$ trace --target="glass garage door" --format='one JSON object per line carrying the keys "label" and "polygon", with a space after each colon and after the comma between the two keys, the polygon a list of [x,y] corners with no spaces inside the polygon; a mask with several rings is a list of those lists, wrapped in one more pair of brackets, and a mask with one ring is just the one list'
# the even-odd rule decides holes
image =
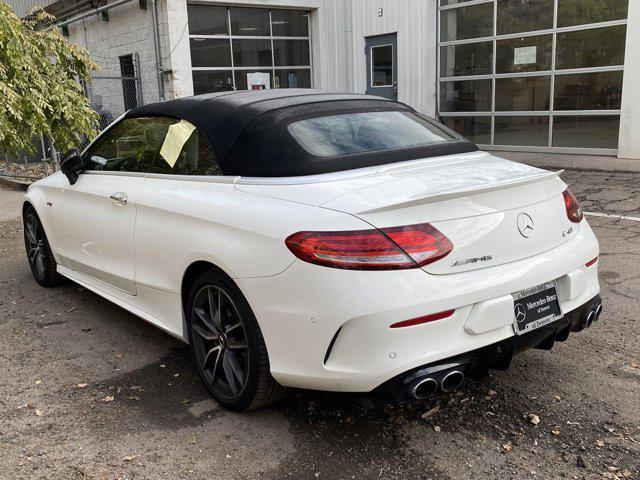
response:
{"label": "glass garage door", "polygon": [[603,153],[612,154],[617,150],[619,128],[627,21],[628,0],[440,0],[440,29],[439,102],[441,119],[445,124],[482,146],[513,150]]}
{"label": "glass garage door", "polygon": [[188,22],[193,81],[195,94],[232,90],[279,88],[311,88],[311,66],[308,12],[303,10],[295,10],[229,7],[201,4],[188,4]]}

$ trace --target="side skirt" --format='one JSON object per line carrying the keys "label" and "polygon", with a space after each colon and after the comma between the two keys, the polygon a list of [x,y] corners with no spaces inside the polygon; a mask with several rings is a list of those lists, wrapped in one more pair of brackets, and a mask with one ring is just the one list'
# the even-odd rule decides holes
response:
{"label": "side skirt", "polygon": [[[174,337],[184,342],[186,342],[182,327],[176,329],[172,328],[156,316],[137,305],[155,303],[158,307],[164,311],[176,310],[173,308],[167,308],[167,302],[158,302],[158,296],[170,296],[177,297],[177,302],[168,302],[172,304],[177,303],[179,312],[173,312],[175,316],[176,322],[182,325],[182,312],[180,296],[176,294],[157,290],[147,287],[139,287],[137,296],[130,295],[101,283],[92,278],[63,266],[59,264],[57,268],[58,273],[98,295],[115,304]],[[154,299],[146,302],[142,299],[153,295]],[[169,311],[168,315],[172,315]]]}

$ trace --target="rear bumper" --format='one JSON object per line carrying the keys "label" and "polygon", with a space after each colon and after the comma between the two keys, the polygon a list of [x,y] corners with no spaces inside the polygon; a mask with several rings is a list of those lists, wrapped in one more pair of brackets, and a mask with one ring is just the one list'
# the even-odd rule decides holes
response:
{"label": "rear bumper", "polygon": [[[583,221],[574,237],[557,248],[523,260],[478,270],[447,275],[432,275],[418,269],[414,270],[379,272],[337,270],[297,261],[281,274],[271,277],[236,280],[258,318],[268,351],[272,376],[283,385],[311,389],[350,392],[369,392],[397,376],[417,368],[514,339],[512,293],[551,281],[557,281],[560,306],[565,316],[591,301],[600,293],[596,264],[590,267],[585,265],[599,254],[598,242],[587,222]],[[388,328],[394,323],[452,309],[456,311],[451,317],[423,325],[394,329]]]}
{"label": "rear bumper", "polygon": [[416,368],[397,376],[381,385],[378,390],[397,404],[403,404],[416,399],[411,393],[415,385],[425,378],[433,378],[440,381],[447,372],[454,371],[459,371],[465,376],[473,378],[481,378],[486,375],[489,370],[504,370],[508,369],[514,356],[532,348],[551,350],[556,342],[563,342],[567,340],[572,332],[579,332],[596,324],[602,310],[602,302],[599,294],[578,308],[568,313],[562,318],[552,323],[523,335],[512,337],[481,348]]}

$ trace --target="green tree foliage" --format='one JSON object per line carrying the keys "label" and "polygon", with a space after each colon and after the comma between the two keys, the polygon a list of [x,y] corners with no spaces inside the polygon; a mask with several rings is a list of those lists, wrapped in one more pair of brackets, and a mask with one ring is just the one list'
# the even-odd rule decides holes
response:
{"label": "green tree foliage", "polygon": [[97,114],[91,109],[78,79],[90,80],[90,74],[98,68],[84,50],[68,42],[56,28],[40,28],[53,22],[53,17],[41,11],[21,21],[8,5],[0,0],[0,149],[12,152],[25,151],[33,153],[32,139],[42,133],[52,139],[59,150],[64,150],[81,143],[82,135],[94,136],[97,123]]}

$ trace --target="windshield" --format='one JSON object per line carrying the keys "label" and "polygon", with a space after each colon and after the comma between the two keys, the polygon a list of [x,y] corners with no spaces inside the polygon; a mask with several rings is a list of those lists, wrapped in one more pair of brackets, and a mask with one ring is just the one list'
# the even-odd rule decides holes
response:
{"label": "windshield", "polygon": [[312,118],[293,123],[288,127],[289,131],[305,150],[314,155],[324,157],[331,157],[370,152],[417,147],[444,143],[459,140],[436,125],[412,111],[383,111],[377,112],[353,113]]}

